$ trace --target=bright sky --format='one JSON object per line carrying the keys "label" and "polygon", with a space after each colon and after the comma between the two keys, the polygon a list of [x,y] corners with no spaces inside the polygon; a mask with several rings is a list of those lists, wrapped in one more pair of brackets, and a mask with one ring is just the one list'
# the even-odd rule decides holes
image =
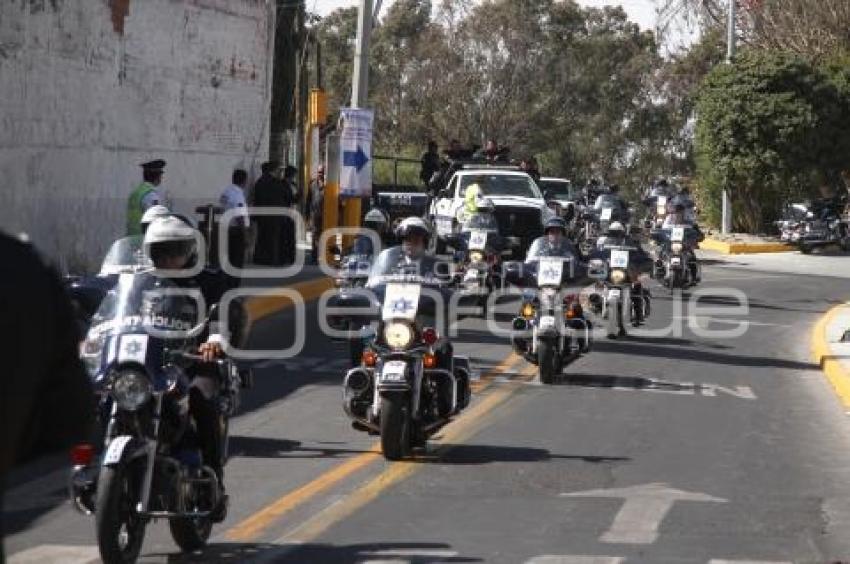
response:
{"label": "bright sky", "polygon": [[[631,19],[636,22],[644,29],[655,29],[656,15],[653,0],[578,0],[579,4],[587,6],[600,6],[622,4]],[[352,6],[359,4],[358,0],[306,0],[307,10],[317,12],[322,16],[338,8]],[[391,4],[393,0],[383,0],[382,10]]]}

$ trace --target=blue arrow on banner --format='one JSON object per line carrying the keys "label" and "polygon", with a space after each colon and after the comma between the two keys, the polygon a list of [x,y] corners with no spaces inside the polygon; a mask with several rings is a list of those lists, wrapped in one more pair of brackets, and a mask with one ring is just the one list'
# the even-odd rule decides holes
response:
{"label": "blue arrow on banner", "polygon": [[343,154],[343,165],[346,167],[356,167],[358,174],[362,169],[370,160],[368,156],[363,151],[361,147],[357,144],[356,151],[345,151]]}

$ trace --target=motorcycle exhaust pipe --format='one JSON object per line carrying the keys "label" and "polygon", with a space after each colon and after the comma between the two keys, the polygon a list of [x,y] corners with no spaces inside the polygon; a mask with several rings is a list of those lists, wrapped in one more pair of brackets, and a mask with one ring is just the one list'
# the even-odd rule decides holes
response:
{"label": "motorcycle exhaust pipe", "polygon": [[346,375],[344,381],[344,388],[353,392],[356,394],[360,394],[368,389],[371,381],[371,378],[368,372],[360,368],[356,368],[349,371]]}

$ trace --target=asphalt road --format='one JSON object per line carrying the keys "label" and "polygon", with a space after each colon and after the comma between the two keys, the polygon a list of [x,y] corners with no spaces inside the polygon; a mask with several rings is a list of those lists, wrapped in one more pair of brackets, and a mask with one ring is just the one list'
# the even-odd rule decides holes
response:
{"label": "asphalt road", "polygon": [[[228,519],[216,528],[209,550],[191,556],[179,556],[163,522],[148,527],[144,562],[531,562],[535,563],[680,562],[850,562],[850,424],[818,368],[809,361],[810,328],[824,311],[850,297],[850,279],[760,273],[731,264],[713,266],[709,260],[702,286],[677,303],[658,287],[648,330],[619,341],[598,340],[592,353],[568,366],[556,386],[540,386],[526,362],[511,355],[507,342],[488,336],[481,321],[465,320],[455,350],[469,355],[480,374],[476,397],[464,416],[444,429],[426,454],[411,462],[387,463],[375,451],[375,438],[352,430],[342,411],[340,387],[346,351],[319,335],[314,307],[307,307],[308,330],[304,350],[295,360],[267,360],[258,370],[256,387],[245,396],[245,409],[233,426],[232,453],[226,479],[232,502]],[[76,514],[65,502],[64,473],[48,460],[15,477],[5,503],[6,549],[11,562],[96,562],[93,519]],[[257,322],[253,346],[288,347],[294,322],[291,311]],[[746,312],[734,308],[742,296],[749,304]]]}

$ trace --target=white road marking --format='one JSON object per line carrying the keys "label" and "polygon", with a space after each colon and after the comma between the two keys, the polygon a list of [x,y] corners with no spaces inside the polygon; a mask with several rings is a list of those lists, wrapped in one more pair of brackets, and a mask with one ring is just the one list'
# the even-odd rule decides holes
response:
{"label": "white road marking", "polygon": [[721,503],[726,503],[727,500],[710,496],[706,494],[681,491],[660,483],[654,483],[624,488],[591,490],[582,492],[562,493],[561,497],[594,498],[621,498],[626,499],[610,527],[600,538],[600,542],[614,544],[652,544],[657,540],[659,526],[676,501],[691,501]]}
{"label": "white road marking", "polygon": [[387,550],[368,551],[367,555],[377,557],[361,561],[364,564],[412,564],[423,560],[430,561],[453,558],[458,556],[458,552],[450,550],[426,549],[385,549]]}
{"label": "white road marking", "polygon": [[51,545],[40,545],[11,555],[8,559],[9,564],[86,564],[100,561],[97,546]]}
{"label": "white road marking", "polygon": [[528,560],[525,564],[619,564],[625,561],[625,557],[595,556],[563,555],[541,555]]}
{"label": "white road marking", "polygon": [[749,386],[742,386],[728,387],[712,384],[702,384],[700,387],[700,392],[703,397],[717,397],[718,392],[741,399],[750,400],[756,400],[757,397]]}
{"label": "white road marking", "polygon": [[[607,389],[626,392],[649,393],[673,395],[695,396],[715,398],[724,395],[750,401],[754,401],[758,399],[751,387],[746,385],[726,386],[709,383],[673,382],[647,379],[648,384],[644,386],[634,386],[626,384],[599,386]],[[526,382],[525,385],[540,385],[540,382]],[[563,377],[569,380],[570,375],[566,373]],[[582,387],[580,382],[571,385]]]}
{"label": "white road marking", "polygon": [[737,560],[715,559],[711,559],[708,564],[794,564],[789,561],[771,561],[749,560]]}

